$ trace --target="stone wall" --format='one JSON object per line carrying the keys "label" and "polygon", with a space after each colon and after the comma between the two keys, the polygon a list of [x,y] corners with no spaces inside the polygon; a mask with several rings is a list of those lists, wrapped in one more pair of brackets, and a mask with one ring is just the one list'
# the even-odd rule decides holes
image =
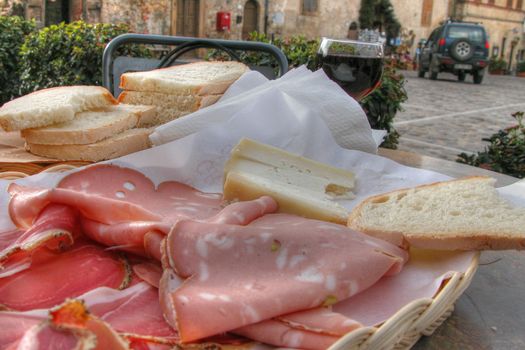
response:
{"label": "stone wall", "polygon": [[[288,36],[300,34],[310,38],[317,38],[323,36],[342,38],[346,37],[349,25],[353,21],[357,21],[360,2],[356,0],[334,1],[320,1],[317,13],[307,14],[301,14],[302,0],[269,1],[267,31],[268,35]],[[211,0],[206,2],[206,7],[204,31],[207,36],[234,39],[240,39],[242,35],[243,15],[246,0]],[[230,12],[232,20],[231,31],[216,31],[216,14],[219,10]],[[265,7],[264,0],[260,0],[258,4],[259,12],[259,32],[264,31],[264,23]]]}
{"label": "stone wall", "polygon": [[[241,39],[242,33],[242,17],[240,22],[236,21],[238,17],[243,15],[246,0],[232,0],[228,1],[222,0],[210,0],[205,1],[204,16],[204,24],[203,26],[204,36],[212,38],[235,39]],[[231,17],[231,26],[229,31],[217,31],[216,26],[216,17],[218,12],[229,12]],[[264,25],[264,3],[258,2],[258,12],[259,22],[258,20],[259,31],[263,31]]]}
{"label": "stone wall", "polygon": [[0,0],[0,16],[11,16],[13,15],[24,16],[24,8],[25,6],[24,1],[20,0],[8,1],[10,0]]}
{"label": "stone wall", "polygon": [[[111,23],[126,23],[130,25],[130,30],[138,33],[161,34],[169,35],[171,32],[171,0],[98,0],[101,4],[101,18],[102,22]],[[90,17],[90,22],[94,19]]]}
{"label": "stone wall", "polygon": [[422,17],[424,10],[424,5],[425,1],[421,0],[416,1],[412,0],[390,0],[395,10],[396,16],[401,24],[401,31],[405,39],[411,38],[405,41],[406,44],[409,40],[412,45],[408,45],[410,53],[413,55],[419,41],[428,37],[433,29],[437,27],[439,23],[449,17],[449,0],[436,0],[430,1],[431,6],[429,15],[430,21],[426,23],[423,21]]}

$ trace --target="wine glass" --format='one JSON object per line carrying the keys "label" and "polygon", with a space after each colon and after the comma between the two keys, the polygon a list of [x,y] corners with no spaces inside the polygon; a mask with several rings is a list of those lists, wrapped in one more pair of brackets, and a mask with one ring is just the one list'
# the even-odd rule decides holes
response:
{"label": "wine glass", "polygon": [[359,100],[363,98],[369,94],[380,85],[383,68],[383,48],[382,43],[350,40],[342,40],[332,39],[324,37],[321,41],[317,56],[317,68],[322,68],[329,78],[334,81],[354,99]]}

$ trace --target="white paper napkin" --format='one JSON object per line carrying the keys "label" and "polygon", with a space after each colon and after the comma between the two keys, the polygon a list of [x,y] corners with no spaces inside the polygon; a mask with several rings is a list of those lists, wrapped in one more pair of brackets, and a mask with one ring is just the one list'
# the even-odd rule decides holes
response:
{"label": "white paper napkin", "polygon": [[303,66],[289,72],[279,79],[270,81],[263,77],[260,73],[252,71],[245,74],[229,88],[218,103],[158,127],[150,137],[154,145],[160,145],[186,136],[194,133],[213,124],[223,123],[240,114],[254,116],[262,122],[272,113],[280,115],[287,113],[294,115],[300,113],[307,109],[315,116],[322,119],[327,125],[336,141],[341,147],[373,153],[377,151],[377,142],[381,139],[381,135],[374,137],[366,116],[359,104],[342,90],[339,86],[328,78],[322,70],[311,72]]}

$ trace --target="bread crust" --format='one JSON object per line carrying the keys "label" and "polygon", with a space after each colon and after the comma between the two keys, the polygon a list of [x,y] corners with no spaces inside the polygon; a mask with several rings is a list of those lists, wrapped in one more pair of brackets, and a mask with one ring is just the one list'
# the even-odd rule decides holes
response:
{"label": "bread crust", "polygon": [[31,153],[45,157],[68,161],[72,160],[91,161],[95,162],[115,158],[146,149],[152,146],[148,136],[154,129],[131,129],[99,142],[81,145],[43,145],[26,143],[26,149]]}

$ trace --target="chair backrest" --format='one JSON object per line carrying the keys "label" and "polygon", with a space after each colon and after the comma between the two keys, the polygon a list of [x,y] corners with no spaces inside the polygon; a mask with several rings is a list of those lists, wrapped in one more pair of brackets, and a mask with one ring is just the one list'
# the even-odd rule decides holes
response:
{"label": "chair backrest", "polygon": [[[161,61],[157,59],[129,57],[125,56],[116,56],[117,49],[121,46],[127,44],[173,45],[174,46],[185,44],[194,41],[202,41],[202,38],[141,34],[123,34],[113,39],[106,47],[103,54],[103,85],[117,97],[121,91],[119,88],[121,74],[131,71],[143,71],[156,69]],[[247,51],[264,52],[271,55],[275,58],[278,65],[278,73],[270,66],[257,66],[249,65],[251,69],[259,71],[270,79],[274,79],[286,73],[288,69],[288,62],[286,57],[281,50],[272,45],[264,43],[252,41],[240,41],[216,39],[206,39],[229,49],[237,51]],[[176,63],[185,63],[181,61]]]}

